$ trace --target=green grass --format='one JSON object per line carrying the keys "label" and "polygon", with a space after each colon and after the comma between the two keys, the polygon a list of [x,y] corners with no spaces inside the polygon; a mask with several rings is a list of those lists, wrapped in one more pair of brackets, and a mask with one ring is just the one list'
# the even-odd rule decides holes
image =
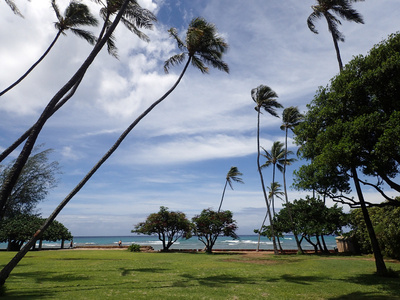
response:
{"label": "green grass", "polygon": [[[181,253],[138,253],[116,250],[101,251],[97,250],[52,251],[30,252],[13,271],[6,283],[4,299],[190,299],[346,299],[400,299],[400,279],[379,277],[374,275],[375,268],[374,261],[369,258],[361,257],[316,256],[312,255],[300,256],[296,255],[276,256],[264,253],[256,257],[232,253],[225,254]],[[0,252],[0,264],[3,265],[11,259],[14,253]],[[387,262],[387,266],[400,275],[400,264],[395,262]]]}

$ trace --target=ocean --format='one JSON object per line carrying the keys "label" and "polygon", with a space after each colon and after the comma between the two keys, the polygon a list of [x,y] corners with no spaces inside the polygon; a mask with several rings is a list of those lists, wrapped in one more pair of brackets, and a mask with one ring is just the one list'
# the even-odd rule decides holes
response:
{"label": "ocean", "polygon": [[[141,245],[152,246],[154,250],[158,250],[162,249],[162,242],[158,240],[157,236],[130,235],[132,236],[78,236],[74,237],[73,242],[74,246],[97,246],[118,245],[118,242],[121,240],[123,246],[128,246],[134,243]],[[226,249],[230,250],[241,249],[257,249],[258,237],[257,235],[241,235],[237,240],[227,237],[219,236],[213,249]],[[203,249],[204,245],[197,237],[193,237],[187,240],[181,238],[173,244],[169,249]],[[297,249],[294,237],[293,235],[286,235],[280,239],[282,247],[285,250]],[[273,250],[273,245],[272,241],[265,237],[261,237],[260,242],[260,250]],[[329,250],[333,250],[336,246],[335,236],[325,236],[325,241]],[[61,241],[53,242],[43,241],[42,247],[55,249],[61,247]],[[302,248],[305,250],[314,250],[313,246],[305,241],[302,241]],[[6,249],[7,245],[4,243],[0,243],[0,249]],[[69,241],[66,241],[64,247],[69,248]]]}

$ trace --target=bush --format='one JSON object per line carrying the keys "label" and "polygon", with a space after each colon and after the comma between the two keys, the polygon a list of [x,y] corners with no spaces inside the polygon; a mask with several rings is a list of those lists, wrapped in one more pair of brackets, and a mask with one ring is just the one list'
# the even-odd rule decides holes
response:
{"label": "bush", "polygon": [[132,244],[128,247],[128,251],[133,252],[140,252],[140,245],[136,244],[132,243],[134,244]]}

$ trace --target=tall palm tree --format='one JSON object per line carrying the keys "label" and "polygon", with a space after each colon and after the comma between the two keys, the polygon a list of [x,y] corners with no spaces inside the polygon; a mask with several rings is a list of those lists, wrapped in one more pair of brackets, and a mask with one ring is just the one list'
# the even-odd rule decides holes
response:
{"label": "tall palm tree", "polygon": [[244,175],[240,172],[239,172],[238,168],[234,166],[232,166],[228,172],[226,176],[226,180],[223,191],[220,203],[218,210],[219,213],[223,202],[223,201],[227,185],[229,184],[230,187],[233,191],[232,181],[240,183],[244,183],[242,179],[242,178],[238,177]]}
{"label": "tall palm tree", "polygon": [[260,116],[263,110],[275,117],[279,117],[276,111],[277,108],[282,108],[282,105],[275,99],[279,96],[269,87],[265,85],[261,85],[251,90],[251,96],[253,100],[256,104],[255,110],[257,111],[257,165],[259,174],[264,197],[266,204],[267,208],[267,212],[270,220],[271,229],[273,236],[273,241],[274,253],[278,254],[273,227],[273,223],[272,216],[263,177],[261,168],[260,159],[261,154],[260,151]]}
{"label": "tall palm tree", "polygon": [[39,59],[17,80],[7,88],[0,92],[0,96],[4,95],[7,92],[20,83],[23,79],[27,77],[32,70],[45,58],[57,41],[61,34],[65,34],[66,31],[69,30],[76,35],[84,39],[91,44],[94,45],[96,41],[96,39],[92,33],[86,30],[81,29],[78,27],[85,26],[97,26],[98,22],[96,18],[92,15],[88,7],[84,4],[72,0],[65,10],[64,15],[61,15],[60,11],[57,5],[55,0],[52,0],[52,6],[58,20],[55,24],[56,29],[58,30],[56,35],[50,45]]}
{"label": "tall palm tree", "polygon": [[[314,25],[315,20],[319,19],[324,17],[327,21],[329,32],[331,32],[332,37],[337,56],[337,58],[339,65],[339,69],[342,70],[343,68],[340,52],[338,44],[338,41],[344,42],[344,35],[338,30],[338,26],[342,24],[338,17],[343,18],[345,20],[349,21],[363,24],[364,22],[362,17],[356,10],[352,8],[352,2],[359,2],[365,0],[317,0],[317,4],[312,6],[311,7],[313,11],[307,19],[307,23],[310,30],[314,33],[319,34]],[[336,15],[339,17],[334,16]]]}
{"label": "tall palm tree", "polygon": [[[266,161],[261,167],[262,169],[270,166],[271,164],[273,167],[273,171],[272,182],[274,183],[275,182],[275,178],[276,168],[282,173],[284,169],[284,165],[289,165],[295,161],[295,159],[293,158],[287,159],[287,154],[291,155],[293,154],[292,150],[287,153],[286,154],[287,149],[284,149],[284,144],[281,142],[277,141],[273,143],[273,144],[269,153],[266,149],[262,148],[264,150],[265,154],[261,154],[267,159]],[[275,215],[274,200],[273,196],[272,199],[272,209],[273,215]]]}
{"label": "tall palm tree", "polygon": [[[292,107],[285,108],[282,115],[282,120],[283,122],[280,128],[285,131],[285,156],[284,158],[285,162],[289,161],[287,157],[288,152],[287,147],[288,149],[288,129],[293,130],[293,128],[302,122],[305,116],[299,112],[298,107],[290,106]],[[299,252],[303,252],[301,246],[300,242],[298,238],[297,233],[293,219],[293,214],[292,216],[291,208],[289,204],[287,192],[286,177],[286,166],[288,164],[284,162],[282,174],[283,172],[283,175],[285,202],[287,206],[289,217],[292,224],[292,230],[295,237],[296,244]]]}
{"label": "tall palm tree", "polygon": [[[131,31],[141,39],[149,42],[149,37],[138,29],[152,29],[152,22],[157,20],[156,18],[149,10],[141,8],[135,0],[127,0],[127,9],[120,10],[125,1],[117,0],[109,0],[105,3],[103,3],[99,0],[92,0],[98,3],[102,3],[104,6],[99,13],[105,18],[102,29],[97,39],[97,45],[101,42],[105,34],[110,28],[115,21],[111,22],[110,18],[120,11],[124,14],[121,18]],[[31,132],[33,127],[32,127],[23,134],[11,145],[0,154],[0,162],[2,161],[20,145],[28,137]],[[63,97],[57,104],[49,117],[55,113],[59,109],[73,96],[83,78],[84,72],[81,78],[77,79],[75,84],[68,94]],[[117,49],[115,45],[115,40],[112,34],[107,38],[107,47],[108,51],[112,56],[117,57]],[[104,15],[105,11],[109,13],[105,17]]]}
{"label": "tall palm tree", "polygon": [[[0,271],[0,286],[4,284],[9,275],[14,268],[41,236],[65,206],[80,190],[107,159],[111,156],[134,127],[175,89],[183,77],[190,62],[196,57],[197,63],[193,65],[203,72],[206,68],[204,64],[208,64],[224,71],[228,72],[228,65],[222,61],[223,54],[227,50],[228,46],[224,39],[218,36],[217,31],[214,25],[209,23],[201,18],[196,18],[190,24],[187,33],[185,46],[177,44],[181,50],[187,49],[188,60],[176,82],[165,94],[146,109],[121,135],[113,145],[107,152],[86,175],[79,183],[64,199],[48,218],[31,240],[27,242],[8,264]],[[108,39],[109,35],[105,35],[103,40]],[[173,29],[169,31],[175,32]],[[177,36],[171,35],[175,38]]]}

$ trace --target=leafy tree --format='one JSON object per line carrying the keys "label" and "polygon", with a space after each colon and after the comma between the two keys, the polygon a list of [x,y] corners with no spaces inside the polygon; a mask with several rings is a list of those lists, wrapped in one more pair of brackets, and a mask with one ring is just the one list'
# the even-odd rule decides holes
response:
{"label": "leafy tree", "polygon": [[[32,237],[40,227],[44,220],[36,215],[21,214],[11,218],[3,219],[0,224],[0,242],[8,242],[7,250],[12,251],[19,251],[22,245]],[[60,223],[56,221],[56,222],[51,225],[45,235],[41,236],[43,240],[53,241],[64,240],[68,240],[72,239],[71,233]]]}
{"label": "leafy tree", "polygon": [[196,216],[192,218],[194,225],[194,235],[196,235],[201,242],[205,245],[207,253],[211,253],[217,239],[219,235],[231,237],[237,239],[238,237],[235,232],[237,229],[236,221],[232,219],[233,215],[229,210],[225,211],[216,212],[210,209],[204,209],[201,214]]}
{"label": "leafy tree", "polygon": [[238,177],[244,175],[240,172],[239,171],[237,167],[233,166],[234,167],[231,167],[226,176],[226,180],[223,191],[220,204],[218,210],[218,212],[220,212],[224,197],[227,185],[229,184],[230,187],[233,191],[232,181],[240,183],[244,183],[242,179],[242,178]]}
{"label": "leafy tree", "polygon": [[[301,153],[304,158],[310,160],[310,164],[302,166],[296,173],[295,183],[298,188],[307,189],[313,189],[351,207],[360,207],[363,212],[366,224],[374,250],[378,274],[386,274],[386,269],[368,212],[367,206],[378,205],[382,206],[389,205],[399,206],[399,202],[388,196],[384,188],[388,187],[400,192],[400,186],[393,180],[399,172],[400,160],[399,154],[400,144],[398,138],[400,122],[399,86],[400,82],[400,34],[395,34],[372,49],[366,57],[360,56],[354,58],[343,70],[339,75],[332,79],[330,85],[324,88],[320,88],[310,106],[304,122],[295,128],[296,140],[301,146]],[[384,201],[378,204],[369,203],[364,200],[361,185],[374,188],[381,194]],[[352,180],[357,194],[357,198],[353,198],[348,195],[351,191],[350,180]],[[359,172],[364,173],[360,177]]]}
{"label": "leafy tree", "polygon": [[[11,192],[33,148],[39,134],[44,125],[54,112],[56,107],[66,94],[71,93],[66,97],[72,97],[74,91],[81,81],[87,70],[109,38],[119,22],[128,4],[131,0],[124,0],[119,10],[112,23],[108,28],[103,37],[98,41],[86,60],[72,77],[49,102],[39,118],[29,132],[29,135],[7,179],[0,192],[0,211],[3,210],[5,203]],[[83,186],[112,152],[108,154],[103,161],[94,167],[89,173],[60,204],[50,216],[39,230],[37,234],[30,240],[0,272],[0,286],[4,285],[6,280],[13,269],[40,237],[62,209],[68,202]]]}
{"label": "leafy tree", "polygon": [[[321,245],[321,236],[328,235],[337,234],[341,232],[342,228],[348,224],[347,218],[341,207],[338,207],[336,203],[332,208],[327,208],[322,200],[313,198],[307,196],[306,199],[293,200],[293,203],[284,204],[284,208],[279,211],[275,218],[274,223],[277,234],[281,236],[284,233],[291,233],[294,222],[296,230],[301,236],[300,243],[304,240],[313,245],[315,252],[322,251],[326,252],[327,248],[325,244]],[[270,237],[271,235],[269,226],[265,226],[262,234]],[[293,215],[290,218],[288,207],[289,205]],[[313,241],[313,236],[316,240],[316,242]]]}
{"label": "leafy tree", "polygon": [[[400,259],[400,207],[387,206],[385,207],[372,207],[368,209],[369,214],[377,236],[378,241],[384,255],[396,259]],[[366,227],[364,218],[361,209],[353,209],[350,214],[350,222],[352,230],[346,234],[352,237],[359,249],[363,253],[372,253],[373,251],[372,247]]]}
{"label": "leafy tree", "polygon": [[[59,166],[57,161],[49,162],[49,156],[53,150],[47,149],[31,156],[24,167],[20,176],[2,212],[2,217],[12,217],[21,214],[31,214],[35,213],[35,208],[39,201],[44,200],[50,190],[56,186],[57,180],[55,176],[59,171]],[[10,171],[12,165],[12,164],[2,167],[0,164],[0,186],[2,186]]]}
{"label": "leafy tree", "polygon": [[174,212],[168,211],[168,207],[161,206],[159,212],[150,214],[147,218],[145,222],[141,222],[136,225],[134,230],[132,230],[132,233],[144,234],[149,235],[156,234],[158,238],[163,244],[163,251],[168,251],[173,244],[173,243],[180,238],[190,239],[192,230],[190,221],[187,219],[185,214],[181,212]]}
{"label": "leafy tree", "polygon": [[325,18],[327,22],[329,31],[331,33],[334,45],[336,52],[340,70],[343,70],[343,65],[338,44],[338,41],[344,42],[344,35],[338,30],[338,26],[341,25],[341,21],[335,15],[335,14],[341,18],[345,19],[345,20],[363,24],[363,18],[357,11],[353,9],[351,3],[354,2],[365,1],[363,0],[317,0],[317,5],[312,6],[313,11],[310,15],[307,20],[308,27],[313,33],[318,34],[314,23],[316,19]]}
{"label": "leafy tree", "polygon": [[[267,208],[268,215],[270,220],[272,233],[274,231],[272,222],[273,222],[270,206],[267,195],[262,172],[261,168],[260,159],[261,154],[260,151],[260,115],[263,110],[273,116],[278,117],[276,110],[278,108],[282,108],[282,105],[275,99],[279,97],[269,86],[261,85],[251,90],[251,95],[253,100],[256,104],[255,110],[257,111],[257,165],[261,183],[263,193]],[[278,254],[275,238],[273,234],[273,241],[274,253]]]}
{"label": "leafy tree", "polygon": [[61,14],[55,0],[52,0],[52,6],[54,10],[58,20],[55,24],[55,26],[58,31],[55,37],[49,46],[44,53],[22,76],[7,88],[0,92],[0,97],[6,93],[18,84],[25,78],[26,78],[33,69],[45,58],[57,41],[61,34],[65,34],[66,31],[69,30],[80,37],[84,39],[88,42],[93,45],[96,41],[96,39],[91,32],[78,28],[84,26],[97,26],[98,22],[96,18],[91,14],[89,8],[85,4],[74,1],[71,1],[65,11],[63,17]]}

